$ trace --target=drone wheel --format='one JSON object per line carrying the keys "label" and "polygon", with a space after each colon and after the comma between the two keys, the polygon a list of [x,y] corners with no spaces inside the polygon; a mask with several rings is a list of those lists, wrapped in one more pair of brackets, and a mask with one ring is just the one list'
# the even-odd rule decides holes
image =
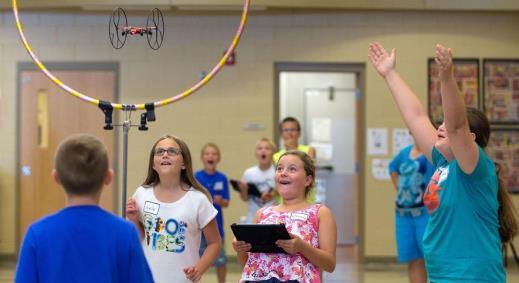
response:
{"label": "drone wheel", "polygon": [[126,41],[128,33],[124,31],[124,27],[128,27],[128,23],[125,11],[121,8],[117,8],[113,10],[113,11],[109,21],[109,37],[111,44],[115,49],[119,49],[123,47]]}
{"label": "drone wheel", "polygon": [[149,46],[154,50],[156,50],[160,48],[162,44],[164,36],[164,20],[162,12],[158,8],[154,8],[147,18],[146,29],[147,33],[146,33]]}

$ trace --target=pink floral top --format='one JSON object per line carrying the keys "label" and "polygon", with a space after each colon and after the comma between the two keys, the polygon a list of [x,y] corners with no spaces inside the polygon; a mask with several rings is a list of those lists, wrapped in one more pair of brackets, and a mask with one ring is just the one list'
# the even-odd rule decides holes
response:
{"label": "pink floral top", "polygon": [[[296,280],[302,283],[320,283],[320,271],[318,267],[309,262],[303,255],[299,254],[294,255],[278,253],[250,253],[244,268],[240,282],[265,280],[275,277],[281,281]],[[274,207],[268,207],[263,210],[257,223],[268,224],[284,223],[288,231],[293,234],[298,236],[315,248],[319,248],[318,235],[318,219],[317,214],[321,204],[314,204],[305,209],[296,211],[286,212],[279,212],[274,210]]]}

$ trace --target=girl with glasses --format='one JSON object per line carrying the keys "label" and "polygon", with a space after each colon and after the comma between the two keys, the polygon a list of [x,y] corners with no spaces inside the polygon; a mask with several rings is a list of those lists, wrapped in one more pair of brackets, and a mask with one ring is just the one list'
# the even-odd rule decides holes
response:
{"label": "girl with glasses", "polygon": [[[148,173],[144,182],[127,202],[126,211],[128,219],[134,223],[141,236],[143,248],[156,283],[169,282],[198,282],[217,257],[221,247],[221,240],[215,219],[217,212],[211,202],[211,196],[196,180],[193,175],[191,154],[185,142],[174,136],[167,135],[160,138],[152,147],[149,157]],[[202,232],[207,242],[207,247],[201,257],[199,253]]]}

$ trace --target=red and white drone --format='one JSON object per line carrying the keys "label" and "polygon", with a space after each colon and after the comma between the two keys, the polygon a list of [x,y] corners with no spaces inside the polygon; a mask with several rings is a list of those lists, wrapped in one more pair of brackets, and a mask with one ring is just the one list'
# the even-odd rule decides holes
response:
{"label": "red and white drone", "polygon": [[162,12],[157,8],[153,9],[148,16],[145,27],[139,27],[129,26],[128,23],[125,11],[121,8],[117,8],[113,10],[109,23],[109,38],[113,48],[118,49],[122,48],[126,41],[127,35],[139,35],[143,36],[146,35],[149,46],[154,50],[156,50],[160,48],[162,44],[164,36],[164,22]]}

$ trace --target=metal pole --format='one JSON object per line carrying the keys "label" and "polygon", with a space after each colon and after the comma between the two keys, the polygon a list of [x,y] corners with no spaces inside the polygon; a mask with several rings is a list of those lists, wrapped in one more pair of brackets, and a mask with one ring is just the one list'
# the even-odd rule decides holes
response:
{"label": "metal pole", "polygon": [[127,161],[128,149],[128,133],[130,129],[131,125],[131,120],[127,119],[129,120],[124,121],[122,127],[123,125],[123,149],[122,172],[122,197],[121,201],[122,217],[125,218],[126,216],[126,211],[127,186],[127,165],[128,159]]}

